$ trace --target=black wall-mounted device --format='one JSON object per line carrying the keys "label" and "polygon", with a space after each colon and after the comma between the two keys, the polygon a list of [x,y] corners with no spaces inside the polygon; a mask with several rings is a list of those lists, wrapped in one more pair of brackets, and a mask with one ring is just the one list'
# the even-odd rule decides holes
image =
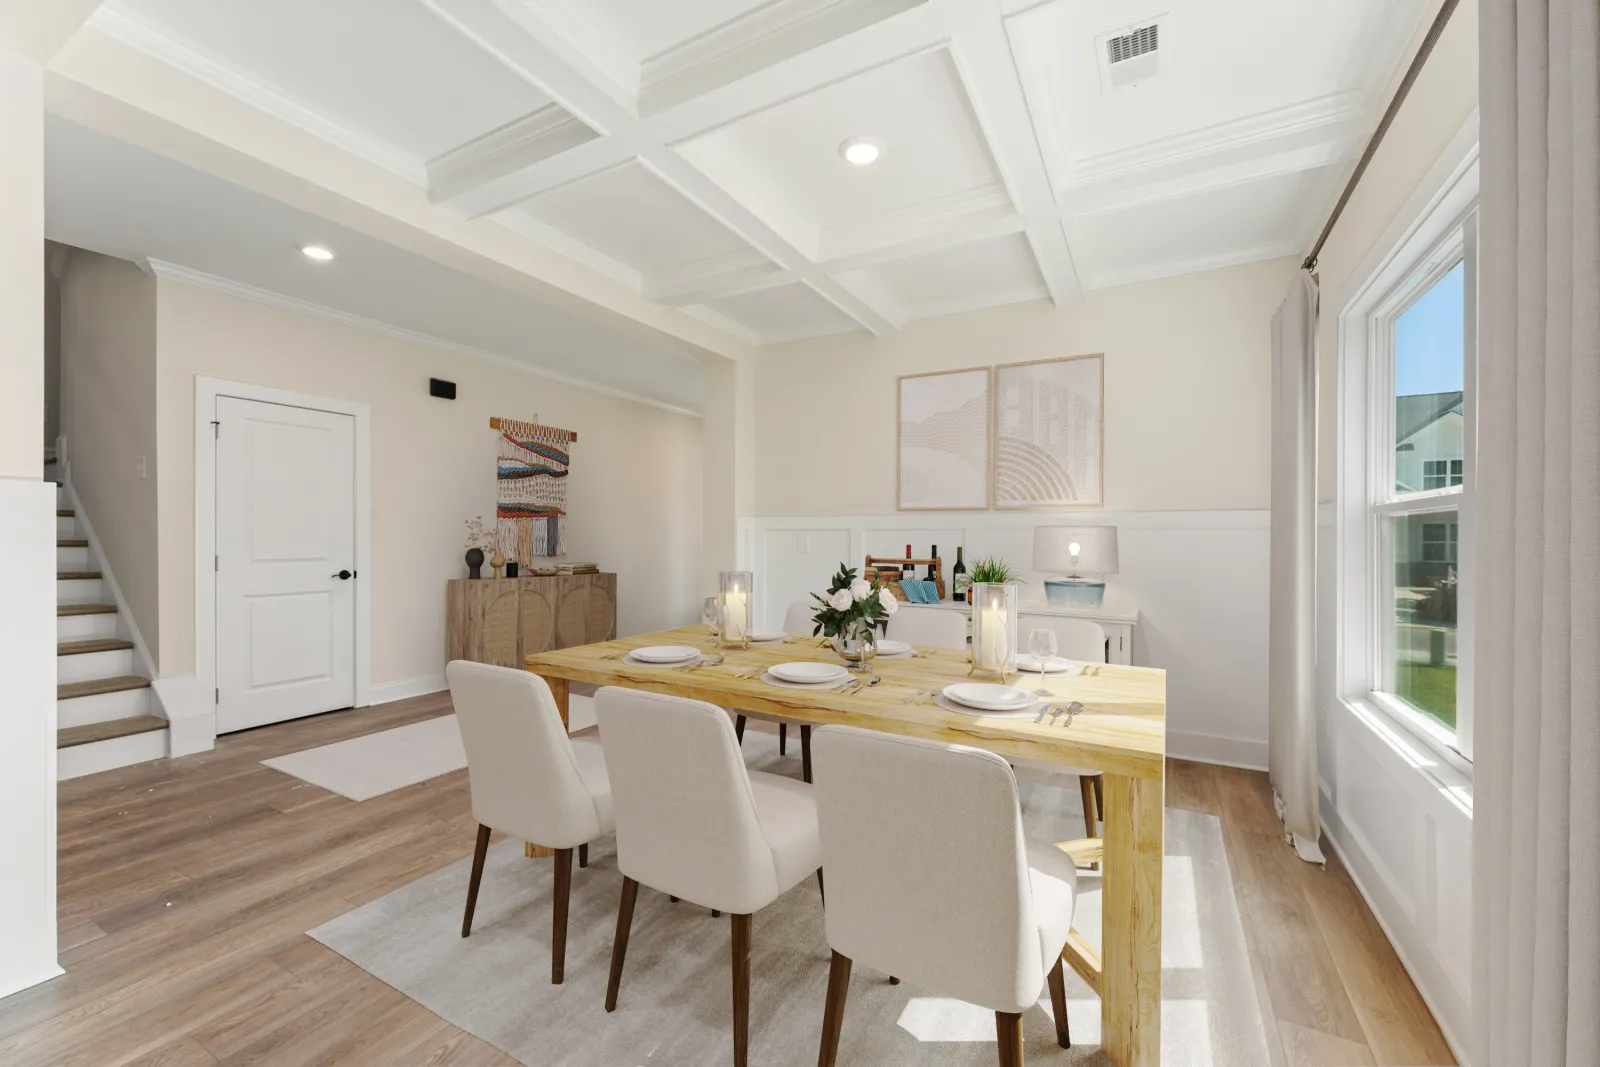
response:
{"label": "black wall-mounted device", "polygon": [[452,400],[456,398],[457,392],[456,382],[430,378],[430,395],[434,397]]}

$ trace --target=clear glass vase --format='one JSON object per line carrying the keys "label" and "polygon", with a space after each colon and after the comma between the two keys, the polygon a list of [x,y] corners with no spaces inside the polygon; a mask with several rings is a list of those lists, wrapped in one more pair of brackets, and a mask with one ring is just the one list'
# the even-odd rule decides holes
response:
{"label": "clear glass vase", "polygon": [[862,673],[871,672],[871,662],[877,654],[875,628],[871,622],[861,619],[853,622],[832,639],[832,645],[836,653],[843,659],[850,670]]}

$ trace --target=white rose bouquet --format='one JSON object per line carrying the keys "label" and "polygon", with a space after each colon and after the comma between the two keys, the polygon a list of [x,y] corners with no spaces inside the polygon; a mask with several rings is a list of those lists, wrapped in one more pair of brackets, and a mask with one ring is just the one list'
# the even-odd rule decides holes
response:
{"label": "white rose bouquet", "polygon": [[812,594],[819,607],[814,617],[815,628],[813,634],[832,638],[842,635],[850,637],[862,631],[870,632],[877,622],[894,613],[898,604],[892,593],[875,580],[871,582],[857,576],[857,571],[842,564],[826,592]]}

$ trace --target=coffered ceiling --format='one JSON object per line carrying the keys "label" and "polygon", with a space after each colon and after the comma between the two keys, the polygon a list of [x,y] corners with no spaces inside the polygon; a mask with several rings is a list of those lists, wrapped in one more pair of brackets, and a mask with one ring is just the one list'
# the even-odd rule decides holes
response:
{"label": "coffered ceiling", "polygon": [[[915,319],[1025,300],[1075,301],[1090,289],[1299,253],[1368,132],[1429,0],[765,0],[108,0],[91,26],[418,185],[436,211],[485,218],[753,344],[859,329],[888,333]],[[845,161],[842,144],[868,138],[882,154],[866,167]]]}

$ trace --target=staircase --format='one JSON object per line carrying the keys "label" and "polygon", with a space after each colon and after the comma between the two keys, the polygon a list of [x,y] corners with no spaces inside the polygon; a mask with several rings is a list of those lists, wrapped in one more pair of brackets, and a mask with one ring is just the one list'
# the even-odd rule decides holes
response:
{"label": "staircase", "polygon": [[140,671],[132,641],[75,512],[68,505],[63,487],[57,486],[58,779],[66,779],[168,756],[168,721],[157,713],[149,678]]}

